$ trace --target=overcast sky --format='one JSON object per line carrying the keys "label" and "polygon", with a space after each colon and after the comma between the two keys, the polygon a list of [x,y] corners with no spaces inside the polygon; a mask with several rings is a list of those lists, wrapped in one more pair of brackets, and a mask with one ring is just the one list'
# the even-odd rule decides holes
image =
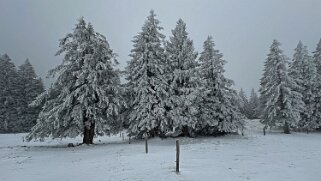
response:
{"label": "overcast sky", "polygon": [[278,39],[281,43],[286,55],[292,58],[293,50],[300,39],[308,47],[310,52],[314,50],[321,36],[321,0],[203,0],[115,0],[111,1],[103,0],[45,0],[0,0],[0,54],[7,53],[12,58],[16,65],[20,65],[27,57],[34,66],[38,75],[44,78],[48,70],[61,63],[61,57],[55,57],[54,55],[58,49],[58,40],[63,37],[72,30],[80,17],[84,16],[85,20],[92,23],[96,31],[106,36],[112,48],[119,56],[120,68],[124,67],[129,59],[128,55],[132,47],[132,38],[139,32],[150,10],[154,9],[164,29],[163,33],[168,38],[178,19],[181,18],[186,22],[189,35],[194,42],[197,51],[201,53],[203,42],[208,35],[212,35],[218,49],[224,54],[224,59],[228,61],[226,67],[226,76],[234,80],[237,89],[242,88],[249,92],[251,88],[259,89],[259,80],[262,74],[263,64],[273,39]]}

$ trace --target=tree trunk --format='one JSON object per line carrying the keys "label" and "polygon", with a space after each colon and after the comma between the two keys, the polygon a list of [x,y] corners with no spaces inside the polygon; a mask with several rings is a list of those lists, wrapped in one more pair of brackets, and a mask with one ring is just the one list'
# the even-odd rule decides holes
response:
{"label": "tree trunk", "polygon": [[90,127],[89,129],[86,125],[84,128],[83,139],[83,144],[91,144],[90,141]]}
{"label": "tree trunk", "polygon": [[266,131],[267,127],[266,124],[263,129],[263,135],[265,136],[266,135]]}
{"label": "tree trunk", "polygon": [[287,121],[285,121],[284,126],[284,133],[286,134],[290,134],[290,130],[289,125]]}
{"label": "tree trunk", "polygon": [[89,138],[90,144],[93,144],[93,140],[95,133],[95,123],[92,123],[90,127],[90,133]]}
{"label": "tree trunk", "polygon": [[182,130],[183,134],[185,137],[189,136],[188,126],[187,128],[187,126],[183,126]]}

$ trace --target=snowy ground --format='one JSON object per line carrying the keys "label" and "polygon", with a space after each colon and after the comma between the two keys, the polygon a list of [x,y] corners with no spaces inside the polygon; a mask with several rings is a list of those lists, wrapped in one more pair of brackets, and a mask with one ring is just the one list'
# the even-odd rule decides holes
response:
{"label": "snowy ground", "polygon": [[196,180],[203,181],[208,180],[227,181],[249,180],[262,181],[281,181],[285,180],[294,181],[319,181],[321,177],[321,133],[306,134],[302,133],[294,133],[290,135],[282,134],[276,131],[272,132],[267,131],[267,136],[263,136],[261,132],[261,125],[256,121],[248,121],[247,128],[245,136],[233,135],[215,138],[211,137],[193,139],[189,138],[181,138],[181,174],[175,174],[175,139],[153,139],[149,141],[149,154],[144,154],[144,141],[136,141],[130,144],[118,136],[96,138],[97,145],[89,146],[84,145],[72,148],[65,147],[69,142],[80,142],[82,138],[65,140],[47,140],[43,142],[23,142],[22,138],[23,134],[0,134],[0,180],[44,180],[48,181],[79,180],[164,180]]}

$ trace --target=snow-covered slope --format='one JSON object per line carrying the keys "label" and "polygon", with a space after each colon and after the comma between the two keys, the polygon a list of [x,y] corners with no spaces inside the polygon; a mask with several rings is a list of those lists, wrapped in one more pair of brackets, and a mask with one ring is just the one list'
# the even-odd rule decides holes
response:
{"label": "snow-covered slope", "polygon": [[321,163],[321,133],[315,133],[308,134],[302,133],[294,133],[288,136],[277,131],[267,132],[266,136],[262,136],[262,125],[256,120],[247,122],[247,129],[244,137],[237,135],[230,135],[222,137],[186,138],[180,138],[181,144],[181,174],[175,174],[175,139],[150,139],[149,144],[149,153],[145,154],[144,141],[135,141],[128,145],[128,140],[123,141],[119,135],[96,138],[96,145],[88,146],[84,145],[68,149],[67,144],[71,142],[76,143],[82,141],[80,137],[76,139],[52,140],[48,139],[43,142],[23,142],[23,134],[0,134],[0,180],[62,180],[164,180],[168,181],[173,180],[223,180],[237,181],[242,180],[269,181],[273,180],[306,181],[319,181],[321,177],[320,167]]}

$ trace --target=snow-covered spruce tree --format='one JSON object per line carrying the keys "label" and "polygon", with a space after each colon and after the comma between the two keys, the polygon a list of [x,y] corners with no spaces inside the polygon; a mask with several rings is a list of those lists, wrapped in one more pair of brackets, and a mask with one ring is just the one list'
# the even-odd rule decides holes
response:
{"label": "snow-covered spruce tree", "polygon": [[131,106],[130,108],[128,102],[129,104],[131,97],[131,93],[129,89],[128,88],[127,90],[128,86],[125,82],[125,84],[121,84],[121,89],[120,93],[122,98],[126,104],[124,104],[121,108],[119,118],[121,122],[119,123],[122,125],[119,125],[121,130],[126,129],[128,129],[130,124],[129,115],[131,111]]}
{"label": "snow-covered spruce tree", "polygon": [[269,126],[283,126],[284,133],[289,134],[291,127],[296,127],[300,118],[300,111],[304,108],[304,104],[302,100],[302,95],[294,90],[297,88],[296,82],[291,79],[288,75],[287,65],[288,63],[287,59],[280,48],[280,43],[276,40],[274,40],[270,48],[270,52],[267,56],[264,67],[264,72],[261,81],[260,94],[261,92],[261,101],[264,106],[263,117],[262,122],[265,126],[264,130]]}
{"label": "snow-covered spruce tree", "polygon": [[20,84],[19,82],[20,90],[20,94],[21,100],[19,103],[19,116],[21,127],[21,131],[25,132],[29,132],[32,127],[36,124],[36,121],[40,111],[41,111],[41,105],[36,107],[33,107],[29,106],[35,99],[37,96],[44,92],[44,86],[41,79],[37,77],[37,76],[32,65],[31,64],[28,59],[27,59],[24,64],[20,65],[18,71],[20,78]]}
{"label": "snow-covered spruce tree", "polygon": [[37,123],[27,137],[27,140],[42,138],[50,136],[54,138],[75,137],[83,133],[83,143],[88,144],[92,144],[94,135],[101,135],[116,132],[115,128],[118,128],[118,116],[119,110],[123,102],[119,94],[119,87],[120,83],[119,76],[119,71],[114,69],[114,63],[117,63],[115,56],[104,36],[95,32],[91,24],[86,25],[85,20],[81,18],[72,33],[67,34],[65,38],[61,39],[59,45],[60,49],[56,55],[64,54],[64,58],[62,64],[51,70],[48,75],[56,76],[56,81],[46,93],[40,95],[34,103],[36,105],[44,102],[43,110],[40,112]]}
{"label": "snow-covered spruce tree", "polygon": [[248,108],[248,118],[251,119],[255,119],[259,118],[261,113],[260,112],[260,101],[257,94],[253,88],[252,87],[251,94],[249,99]]}
{"label": "snow-covered spruce tree", "polygon": [[238,103],[239,101],[239,109],[242,114],[248,118],[249,117],[248,113],[248,109],[249,103],[248,99],[243,89],[241,88],[238,94],[239,99]]}
{"label": "snow-covered spruce tree", "polygon": [[19,130],[18,122],[19,120],[18,114],[19,106],[19,89],[18,84],[20,80],[15,66],[8,55],[4,54],[5,55],[0,55],[0,132],[18,132]]}
{"label": "snow-covered spruce tree", "polygon": [[318,126],[317,123],[317,117],[315,117],[315,97],[314,92],[315,94],[316,74],[316,66],[311,56],[308,55],[307,47],[303,45],[301,41],[300,41],[295,49],[295,52],[293,56],[293,60],[289,70],[289,74],[291,78],[295,81],[298,86],[296,89],[296,91],[302,94],[302,99],[305,105],[305,109],[301,111],[301,118],[298,124],[299,127],[307,131],[314,129]]}
{"label": "snow-covered spruce tree", "polygon": [[315,111],[312,115],[316,118],[319,130],[321,127],[321,88],[321,39],[320,39],[317,45],[317,47],[315,51],[313,53],[313,59],[316,66],[316,75],[314,89],[313,93],[314,97],[314,101]]}
{"label": "snow-covered spruce tree", "polygon": [[152,9],[142,28],[142,31],[133,39],[134,47],[131,51],[131,58],[126,69],[127,73],[128,87],[130,94],[129,110],[131,109],[129,117],[130,118],[129,135],[140,138],[146,133],[148,137],[163,135],[165,130],[167,129],[167,122],[165,118],[164,99],[167,95],[167,83],[165,77],[165,58],[163,44],[164,35],[160,33],[161,28],[159,25],[159,20],[156,19],[154,11]]}
{"label": "snow-covered spruce tree", "polygon": [[224,76],[224,66],[226,61],[222,59],[223,55],[219,51],[214,49],[215,45],[210,35],[204,43],[203,48],[204,49],[199,59],[200,63],[200,70],[201,77],[205,82],[205,90],[202,96],[202,101],[200,105],[200,114],[201,122],[200,120],[201,133],[204,134],[211,135],[222,134],[230,132],[237,131],[237,129],[243,129],[244,122],[243,120],[243,116],[240,112],[236,101],[238,96],[235,90],[232,89],[233,81],[228,79]]}
{"label": "snow-covered spruce tree", "polygon": [[314,62],[315,62],[317,68],[315,69],[317,69],[317,73],[321,75],[321,39],[320,39],[317,45],[316,49],[313,53]]}
{"label": "snow-covered spruce tree", "polygon": [[197,99],[200,91],[198,86],[201,82],[196,68],[197,66],[197,53],[194,48],[192,39],[190,40],[186,31],[186,25],[181,18],[179,19],[176,26],[172,31],[172,35],[167,43],[165,48],[168,61],[168,82],[170,87],[169,90],[169,95],[166,100],[166,104],[169,108],[167,115],[169,122],[169,129],[168,136],[177,136],[181,135],[188,136],[194,136],[198,120],[197,116],[198,112],[198,106]]}

